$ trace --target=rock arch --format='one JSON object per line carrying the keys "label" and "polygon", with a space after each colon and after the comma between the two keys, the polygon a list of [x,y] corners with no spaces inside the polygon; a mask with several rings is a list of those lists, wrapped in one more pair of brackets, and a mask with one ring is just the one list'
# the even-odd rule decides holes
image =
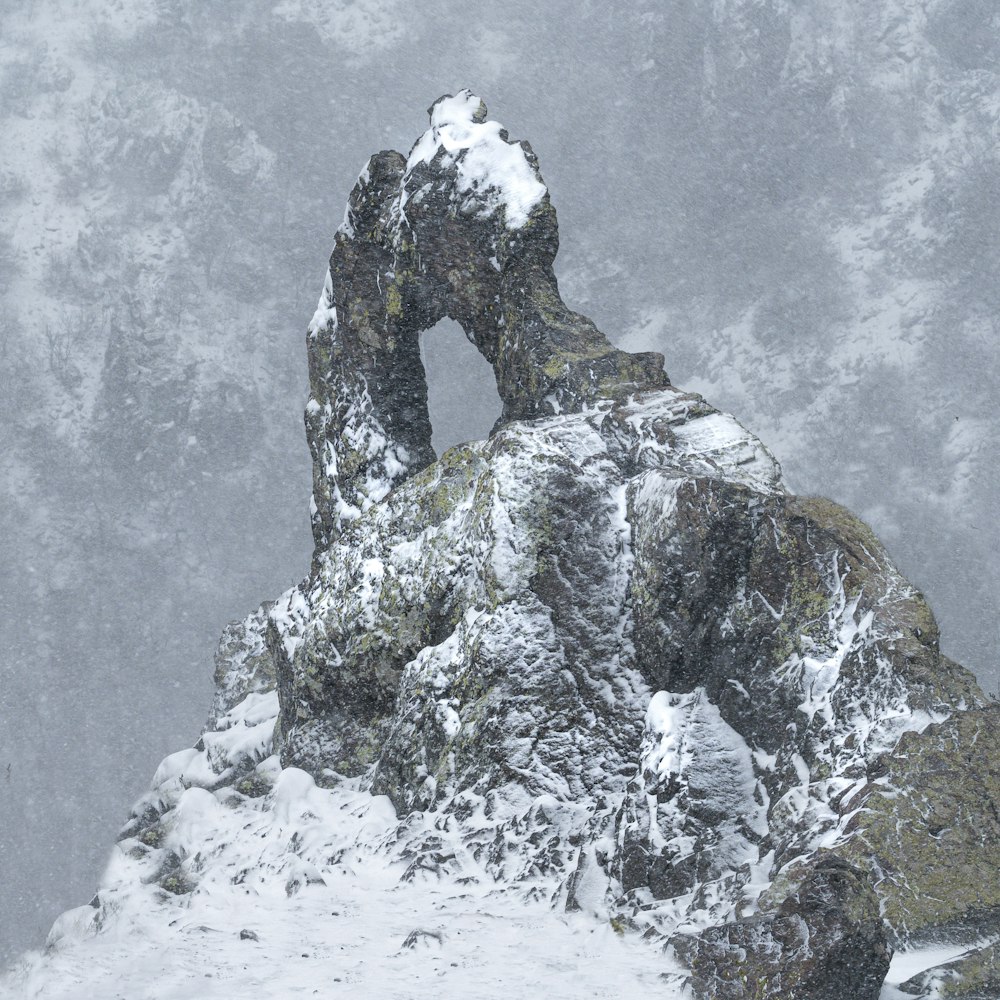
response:
{"label": "rock arch", "polygon": [[445,317],[430,329],[420,333],[420,355],[425,371],[428,390],[428,406],[432,429],[432,444],[437,457],[455,445],[488,437],[501,416],[502,406],[496,386],[495,374],[491,366],[457,323]]}
{"label": "rock arch", "polygon": [[512,142],[500,124],[486,120],[486,105],[468,90],[441,98],[429,110],[431,125],[406,157],[393,150],[373,155],[350,194],[345,220],[337,232],[323,295],[309,329],[310,398],[305,415],[314,466],[314,536],[318,548],[324,548],[343,527],[400,482],[433,461],[426,381],[419,355],[419,334],[447,316],[457,321],[494,369],[503,410],[500,422],[577,411],[601,398],[620,398],[637,390],[668,385],[661,354],[632,354],[615,349],[590,320],[568,309],[561,299],[552,265],[559,246],[556,214],[528,142]]}

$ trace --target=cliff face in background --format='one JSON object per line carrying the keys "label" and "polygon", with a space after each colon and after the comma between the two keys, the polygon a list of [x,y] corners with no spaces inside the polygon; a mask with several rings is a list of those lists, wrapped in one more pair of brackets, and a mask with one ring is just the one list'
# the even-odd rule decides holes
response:
{"label": "cliff face in background", "polygon": [[[990,1000],[998,980],[993,954],[1000,935],[1000,714],[968,672],[940,652],[938,626],[923,596],[897,571],[871,529],[833,501],[791,495],[769,450],[731,416],[669,384],[658,356],[616,350],[590,321],[564,307],[552,268],[559,235],[554,210],[530,145],[513,141],[466,90],[431,107],[431,126],[406,157],[392,151],[373,155],[352,192],[308,338],[311,390],[305,416],[313,467],[314,556],[309,578],[227,629],[219,648],[212,718],[195,747],[167,756],[129,817],[97,896],[55,923],[47,952],[28,961],[7,982],[38,998],[120,990],[182,997],[218,976],[221,989],[285,996],[285,980],[263,987],[261,973],[311,958],[302,983],[359,982],[373,973],[355,956],[365,948],[391,961],[399,946],[378,915],[375,933],[339,923],[341,901],[363,890],[377,916],[403,885],[423,916],[401,947],[433,939],[452,968],[480,970],[479,996],[508,994],[492,934],[479,929],[474,960],[448,942],[500,906],[515,937],[525,912],[577,914],[576,935],[632,934],[634,982],[654,972],[661,995],[702,1000],[876,1000],[890,996]],[[445,315],[457,321],[493,367],[505,411],[488,440],[455,446],[434,460],[418,336]],[[575,981],[545,995],[580,995]],[[390,996],[392,971],[373,986]],[[204,934],[217,940],[207,966]]]}
{"label": "cliff face in background", "polygon": [[[557,265],[566,301],[594,317],[619,348],[665,353],[672,378],[738,415],[775,450],[794,489],[833,496],[870,520],[901,566],[931,597],[942,623],[944,648],[994,688],[998,612],[994,315],[997,307],[996,13],[991,4],[948,0],[884,3],[688,2],[661,9],[509,4],[476,14],[442,0],[415,9],[399,2],[242,4],[238,10],[134,0],[121,4],[7,3],[0,24],[0,394],[1,560],[0,763],[5,801],[0,869],[6,890],[0,938],[12,951],[40,937],[55,911],[87,893],[118,817],[163,752],[198,726],[210,691],[204,665],[219,624],[301,576],[308,561],[308,462],[295,398],[307,395],[299,327],[315,301],[315,265],[332,243],[331,192],[347,190],[370,150],[372,121],[385,130],[384,145],[404,147],[413,132],[412,97],[477,80],[502,114],[537,139],[569,238]],[[445,377],[469,387],[469,401],[431,408],[439,444],[486,433],[501,411],[478,355],[430,374],[432,404]],[[423,354],[432,365],[442,360],[429,336]]]}

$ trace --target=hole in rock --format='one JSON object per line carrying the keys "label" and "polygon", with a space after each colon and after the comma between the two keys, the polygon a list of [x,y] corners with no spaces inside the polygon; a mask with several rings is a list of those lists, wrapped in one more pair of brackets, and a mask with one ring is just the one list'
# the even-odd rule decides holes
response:
{"label": "hole in rock", "polygon": [[502,410],[492,367],[468,339],[459,324],[449,319],[444,319],[420,335],[420,353],[426,375],[428,390],[428,406],[432,430],[432,446],[438,456],[455,444],[487,437]]}

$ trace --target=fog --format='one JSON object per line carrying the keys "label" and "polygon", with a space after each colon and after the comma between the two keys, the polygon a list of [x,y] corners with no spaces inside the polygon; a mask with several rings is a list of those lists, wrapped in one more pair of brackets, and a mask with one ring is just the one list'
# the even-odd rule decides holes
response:
{"label": "fog", "polygon": [[[427,125],[425,110],[440,94],[471,86],[515,137],[531,141],[560,218],[558,273],[566,303],[591,317],[619,347],[662,351],[671,380],[733,413],[771,447],[796,492],[828,494],[867,519],[939,616],[943,649],[996,691],[1000,568],[997,408],[1000,206],[998,14],[989,0],[672,0],[656,3],[293,0],[190,4],[177,0],[5,0],[0,15],[0,896],[0,960],[40,944],[57,913],[91,898],[117,830],[163,755],[194,743],[210,706],[213,649],[223,626],[299,580],[308,568],[310,471],[301,415],[307,392],[304,339],[349,190],[371,152],[409,147]],[[423,335],[436,448],[487,433],[498,412],[488,366],[445,324]]]}

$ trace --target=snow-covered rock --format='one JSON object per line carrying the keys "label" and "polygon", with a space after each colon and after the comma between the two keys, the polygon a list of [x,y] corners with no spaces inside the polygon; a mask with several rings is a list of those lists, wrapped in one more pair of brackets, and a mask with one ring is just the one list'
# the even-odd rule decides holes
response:
{"label": "snow-covered rock", "polygon": [[329,545],[346,522],[357,518],[398,484],[433,461],[426,382],[419,356],[419,334],[447,316],[457,321],[494,369],[505,421],[578,410],[582,404],[667,384],[662,355],[617,351],[590,320],[569,310],[560,297],[552,266],[558,247],[557,219],[530,145],[511,141],[501,124],[486,120],[486,105],[468,90],[441,98],[429,110],[431,125],[406,158],[392,150],[373,155],[359,177],[337,235],[326,283],[309,331],[311,397],[306,412],[314,470],[314,534],[318,547]]}
{"label": "snow-covered rock", "polygon": [[[616,352],[590,322],[564,308],[551,269],[558,233],[531,151],[488,124],[481,101],[467,92],[432,107],[432,126],[407,159],[392,151],[373,158],[352,194],[308,341],[313,391],[305,417],[314,464],[316,556],[306,581],[227,631],[218,659],[213,720],[196,747],[167,757],[133,814],[94,905],[63,917],[52,933],[52,954],[21,974],[38,996],[57,995],[66,955],[86,956],[88,932],[114,970],[114,936],[151,952],[177,937],[165,929],[210,912],[228,940],[251,941],[273,901],[357,894],[357,880],[430,885],[443,913],[461,914],[500,899],[507,918],[541,902],[583,926],[642,932],[631,975],[638,983],[655,964],[661,988],[708,998],[877,999],[893,952],[962,940],[987,963],[998,923],[998,717],[968,673],[940,654],[934,616],[865,525],[830,500],[790,496],[767,449],[732,417],[669,385],[654,356]],[[444,313],[457,318],[494,367],[506,411],[488,440],[455,447],[434,461],[416,336]],[[450,932],[423,921],[399,938],[407,954],[446,954]],[[315,905],[280,910],[309,920],[309,948],[341,940]]]}

